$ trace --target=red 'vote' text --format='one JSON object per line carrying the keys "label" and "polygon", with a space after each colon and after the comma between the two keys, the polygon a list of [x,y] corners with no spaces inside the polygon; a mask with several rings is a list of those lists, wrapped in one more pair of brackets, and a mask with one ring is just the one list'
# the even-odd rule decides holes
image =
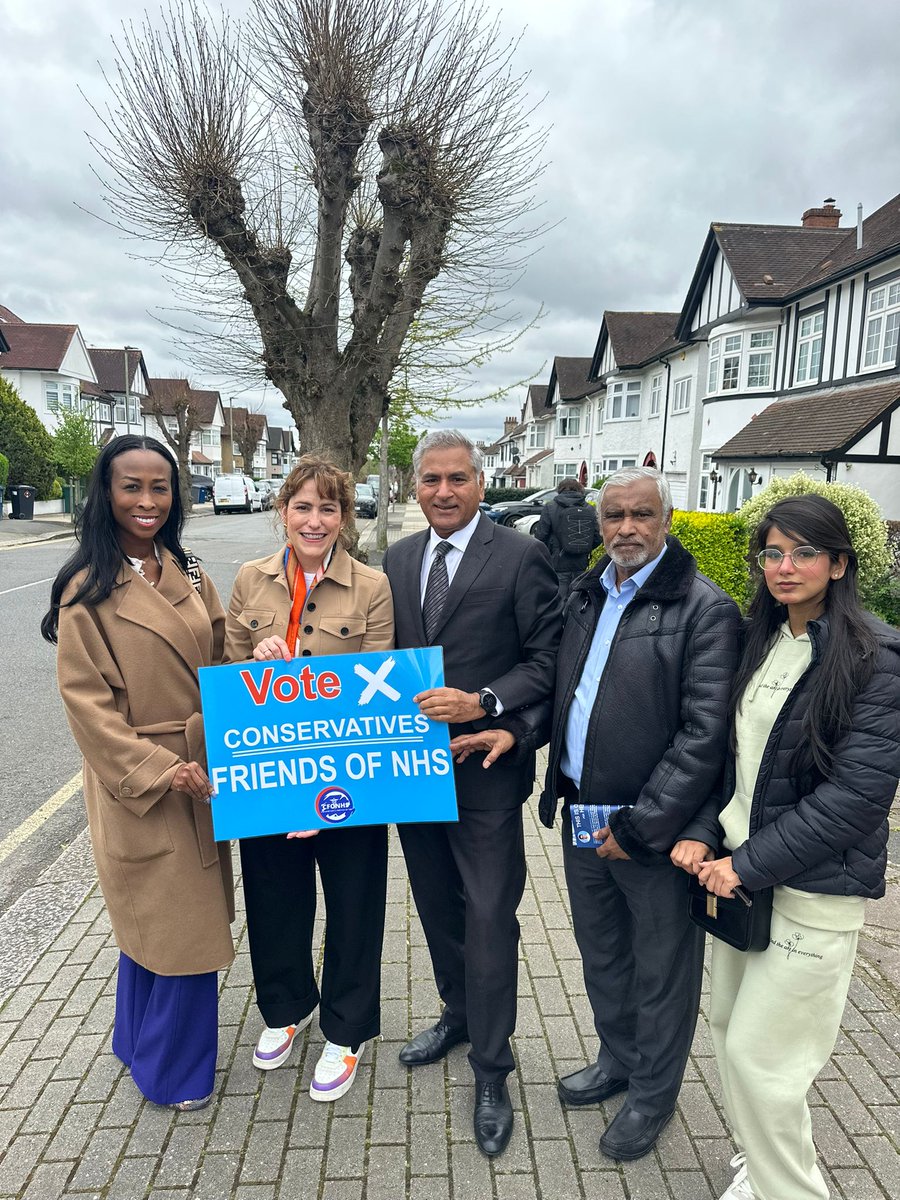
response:
{"label": "red 'vote' text", "polygon": [[249,670],[241,670],[240,676],[249,693],[254,704],[258,706],[264,705],[270,696],[279,702],[290,703],[301,697],[306,700],[337,698],[341,692],[341,681],[334,672],[325,671],[317,675],[309,665],[305,665],[297,675],[284,673],[275,677],[275,668],[271,666],[265,668],[258,684]]}

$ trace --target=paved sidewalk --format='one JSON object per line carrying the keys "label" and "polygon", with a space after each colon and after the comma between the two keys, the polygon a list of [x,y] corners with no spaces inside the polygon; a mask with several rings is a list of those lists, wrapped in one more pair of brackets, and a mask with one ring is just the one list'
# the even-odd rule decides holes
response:
{"label": "paved sidewalk", "polygon": [[[723,1120],[704,1006],[677,1114],[654,1152],[638,1163],[617,1165],[599,1155],[596,1139],[622,1099],[583,1110],[563,1110],[556,1097],[554,1079],[593,1058],[596,1046],[565,894],[558,834],[537,824],[534,800],[526,807],[527,886],[521,907],[520,998],[515,1049],[519,1070],[511,1086],[517,1126],[508,1152],[490,1163],[479,1155],[471,1131],[471,1078],[463,1047],[441,1064],[409,1072],[398,1064],[397,1052],[408,1036],[436,1018],[438,1007],[428,955],[408,887],[397,837],[392,834],[383,978],[382,1038],[367,1048],[356,1086],[333,1106],[310,1102],[307,1088],[323,1040],[314,1020],[287,1066],[264,1074],[249,1060],[260,1026],[253,996],[240,888],[235,963],[221,978],[219,1069],[215,1102],[202,1112],[179,1114],[145,1103],[110,1050],[116,956],[84,833],[0,921],[0,1197],[21,1200],[196,1200],[559,1200],[715,1200],[730,1180],[728,1161],[733,1151]],[[817,1143],[833,1195],[848,1200],[889,1200],[900,1196],[900,872],[892,866],[888,899],[872,905],[836,1055],[815,1084],[812,1100]],[[391,539],[422,525],[412,504],[390,526]]]}

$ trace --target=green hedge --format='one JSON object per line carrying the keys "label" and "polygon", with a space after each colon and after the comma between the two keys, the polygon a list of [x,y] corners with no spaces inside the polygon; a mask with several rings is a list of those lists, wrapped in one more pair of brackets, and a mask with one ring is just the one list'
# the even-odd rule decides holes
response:
{"label": "green hedge", "polygon": [[735,514],[708,513],[695,511],[685,512],[676,510],[673,514],[671,531],[697,560],[699,570],[735,599],[742,609],[750,597],[750,575],[748,563],[749,545],[749,532],[743,519]]}
{"label": "green hedge", "polygon": [[0,489],[4,489],[8,481],[9,467],[9,461],[5,454],[0,453]]}
{"label": "green hedge", "polygon": [[542,489],[534,488],[486,488],[485,493],[485,501],[490,504],[502,502],[511,502],[525,499],[529,496]]}
{"label": "green hedge", "polygon": [[[697,560],[699,570],[735,599],[742,608],[747,604],[750,592],[750,575],[748,563],[749,536],[746,524],[739,515],[698,512],[677,511],[673,513],[671,532]],[[592,554],[591,565],[597,562],[604,552],[602,545]]]}

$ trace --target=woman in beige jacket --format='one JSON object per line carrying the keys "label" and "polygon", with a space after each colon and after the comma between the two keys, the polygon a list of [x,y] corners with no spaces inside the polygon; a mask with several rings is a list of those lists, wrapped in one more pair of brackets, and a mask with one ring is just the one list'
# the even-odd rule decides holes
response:
{"label": "woman in beige jacket", "polygon": [[[255,1066],[268,1071],[288,1060],[296,1034],[308,1024],[317,1006],[326,1043],[309,1088],[313,1100],[334,1101],[352,1086],[365,1043],[380,1031],[380,973],[387,879],[387,832],[384,826],[358,826],[341,829],[242,839],[240,848],[251,957],[258,1004],[265,1024],[252,1057]],[[305,455],[285,480],[276,504],[285,529],[286,545],[274,555],[245,564],[238,574],[227,615],[226,661],[262,660],[387,650],[394,646],[393,604],[387,577],[350,558],[342,537],[353,506],[353,481],[332,463]],[[320,991],[316,982],[312,951],[313,926],[316,909],[316,865],[324,893],[327,924]]]}
{"label": "woman in beige jacket", "polygon": [[139,1089],[150,1101],[183,1109],[203,1107],[213,1091],[217,1044],[217,972],[232,962],[233,889],[229,846],[214,842],[209,804],[197,668],[221,662],[225,616],[213,585],[179,545],[183,521],[175,463],[163,445],[150,437],[128,436],[115,439],[99,455],[78,530],[79,546],[57,575],[41,633],[58,647],[58,680],[70,727],[84,757],[84,794],[98,875],[120,954],[113,1050],[129,1067]]}

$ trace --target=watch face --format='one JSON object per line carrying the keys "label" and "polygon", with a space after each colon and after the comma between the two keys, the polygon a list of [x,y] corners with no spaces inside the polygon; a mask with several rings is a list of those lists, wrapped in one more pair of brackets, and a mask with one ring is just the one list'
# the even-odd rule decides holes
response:
{"label": "watch face", "polygon": [[480,695],[480,703],[486,714],[493,715],[496,713],[497,701],[496,697],[490,690],[484,690]]}

